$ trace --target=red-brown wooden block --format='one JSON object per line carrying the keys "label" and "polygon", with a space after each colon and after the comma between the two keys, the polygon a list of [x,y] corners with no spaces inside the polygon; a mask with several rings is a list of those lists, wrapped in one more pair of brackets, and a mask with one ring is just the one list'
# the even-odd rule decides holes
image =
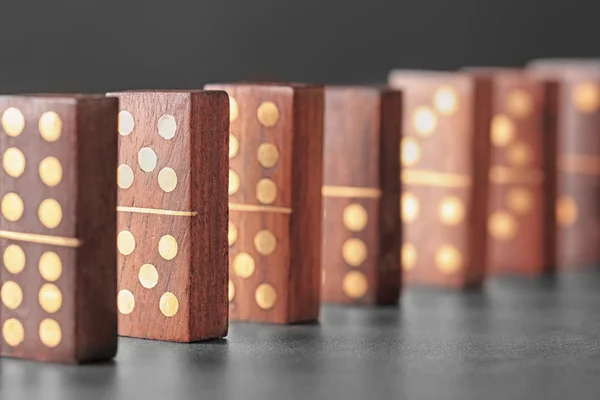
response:
{"label": "red-brown wooden block", "polygon": [[489,153],[489,136],[481,133],[486,131],[490,122],[490,85],[486,82],[480,82],[465,73],[451,72],[413,71],[396,70],[390,73],[389,79],[390,85],[403,90],[405,112],[401,152],[403,193],[402,198],[403,239],[402,252],[403,279],[406,284],[429,285],[456,288],[476,287],[482,284],[485,275]]}
{"label": "red-brown wooden block", "polygon": [[555,136],[546,131],[546,108],[545,95],[548,89],[544,82],[528,74],[526,70],[501,68],[473,68],[468,71],[479,79],[490,80],[492,88],[491,108],[493,116],[488,132],[491,141],[490,172],[490,212],[487,226],[489,234],[487,268],[490,273],[536,275],[552,272],[555,264],[554,247],[555,224],[554,215],[555,193],[554,187],[555,173],[553,153]]}
{"label": "red-brown wooden block", "polygon": [[0,96],[0,150],[3,156],[3,166],[0,176],[1,215],[0,220],[0,249],[3,259],[0,275],[1,323],[0,355],[53,362],[78,363],[106,360],[115,356],[117,348],[116,279],[116,258],[114,251],[116,236],[116,184],[113,175],[117,164],[117,100],[102,96],[36,95],[30,96]]}
{"label": "red-brown wooden block", "polygon": [[556,103],[549,111],[548,119],[557,131],[557,188],[556,219],[558,224],[556,235],[557,268],[568,269],[595,265],[600,259],[600,73],[600,60],[539,60],[531,63],[530,70],[532,74],[556,85],[557,91],[549,98],[556,97]]}
{"label": "red-brown wooden block", "polygon": [[228,100],[225,92],[193,91],[135,91],[110,94],[120,99],[119,127],[118,206],[118,284],[119,334],[124,336],[182,342],[191,342],[226,336],[228,327],[227,304],[227,202]]}
{"label": "red-brown wooden block", "polygon": [[372,305],[397,303],[401,284],[400,254],[401,236],[401,225],[399,205],[400,195],[399,150],[402,124],[402,97],[400,92],[376,87],[327,86],[325,90],[324,170],[323,205],[324,210],[322,259],[323,281],[321,299],[325,302]]}
{"label": "red-brown wooden block", "polygon": [[321,205],[323,134],[323,87],[298,84],[241,84],[211,84],[205,88],[226,90],[230,97],[230,127],[229,213],[230,279],[229,283],[230,319],[237,320],[277,323],[313,322],[318,319],[320,284]]}

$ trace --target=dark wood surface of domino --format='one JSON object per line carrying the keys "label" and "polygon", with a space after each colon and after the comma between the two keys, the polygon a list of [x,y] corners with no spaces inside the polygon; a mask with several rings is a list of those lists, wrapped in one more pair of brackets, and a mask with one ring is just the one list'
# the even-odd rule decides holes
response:
{"label": "dark wood surface of domino", "polygon": [[553,163],[549,163],[554,137],[550,131],[546,132],[546,87],[544,82],[528,74],[525,70],[501,68],[469,68],[469,72],[481,79],[490,79],[492,87],[492,119],[488,132],[491,142],[490,169],[490,206],[488,224],[488,259],[486,264],[490,273],[536,275],[553,272],[555,259],[548,245],[554,236],[555,230],[554,212],[555,196],[553,186],[555,171]]}
{"label": "dark wood surface of domino", "polygon": [[227,297],[227,239],[228,101],[226,93],[213,91],[134,91],[108,94],[120,98],[119,129],[118,206],[118,281],[119,335],[182,342],[190,342],[226,336],[228,327]]}
{"label": "dark wood surface of domino", "polygon": [[2,339],[0,349],[1,355],[45,361],[74,363],[111,359],[116,353],[117,341],[116,286],[116,256],[114,250],[116,238],[116,201],[117,191],[114,172],[117,164],[117,100],[98,96],[41,95],[37,96],[0,96],[1,127],[0,132],[0,146],[3,156],[3,167],[0,177],[0,191],[2,215],[0,221],[0,248],[3,255],[3,266],[0,272]]}
{"label": "dark wood surface of domino", "polygon": [[550,119],[556,123],[557,135],[557,190],[556,219],[558,224],[556,241],[557,249],[557,264],[559,269],[568,269],[589,266],[600,260],[600,118],[600,61],[554,60],[539,60],[530,64],[530,70],[534,75],[557,85],[557,102],[555,115],[551,115]]}
{"label": "dark wood surface of domino", "polygon": [[401,154],[403,192],[402,196],[403,244],[401,249],[404,282],[409,285],[441,286],[451,288],[469,288],[481,285],[485,276],[489,149],[489,136],[480,134],[488,129],[491,118],[491,86],[488,82],[475,80],[466,73],[394,70],[389,75],[390,85],[403,91],[405,113]]}
{"label": "dark wood surface of domino", "polygon": [[312,322],[318,319],[320,285],[321,207],[323,133],[323,87],[298,84],[242,84],[211,84],[204,88],[226,90],[230,96],[231,126],[230,130],[229,213],[230,278],[229,285],[230,319],[275,323],[289,323]]}
{"label": "dark wood surface of domino", "polygon": [[326,86],[325,91],[324,168],[323,205],[324,210],[322,259],[323,279],[321,299],[325,302],[372,305],[397,303],[401,285],[400,252],[401,240],[399,151],[402,123],[402,97],[400,91],[364,86]]}

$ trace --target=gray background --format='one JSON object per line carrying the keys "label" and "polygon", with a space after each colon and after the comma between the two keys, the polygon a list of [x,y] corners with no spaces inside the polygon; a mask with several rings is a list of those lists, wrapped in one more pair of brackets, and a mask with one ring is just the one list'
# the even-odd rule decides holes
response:
{"label": "gray background", "polygon": [[598,56],[600,31],[597,0],[241,0],[56,0],[50,1],[0,0],[0,92],[37,91],[102,91],[137,88],[195,88],[207,82],[247,79],[293,80],[337,83],[383,81],[389,68],[397,67],[450,69],[466,65],[518,65],[533,57],[562,56]]}

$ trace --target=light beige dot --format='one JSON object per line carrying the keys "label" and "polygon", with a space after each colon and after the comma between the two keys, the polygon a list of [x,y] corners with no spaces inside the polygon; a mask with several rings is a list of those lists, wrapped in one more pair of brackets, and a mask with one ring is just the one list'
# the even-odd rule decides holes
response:
{"label": "light beige dot", "polygon": [[237,238],[237,229],[235,225],[230,221],[229,220],[228,227],[228,243],[230,247],[236,242]]}
{"label": "light beige dot", "polygon": [[135,306],[135,299],[133,293],[128,290],[123,289],[119,291],[117,299],[117,303],[119,312],[124,315],[128,315],[134,310]]}
{"label": "light beige dot", "polygon": [[413,194],[409,192],[402,193],[401,204],[401,210],[402,220],[407,223],[412,222],[416,220],[419,214],[420,208],[420,203],[417,197]]}
{"label": "light beige dot", "polygon": [[463,263],[463,259],[462,255],[459,250],[452,246],[448,245],[444,245],[436,251],[435,256],[435,260],[436,266],[439,272],[445,275],[451,275],[455,274],[461,270]]}
{"label": "light beige dot", "polygon": [[267,256],[272,254],[275,250],[277,241],[274,235],[271,231],[265,229],[260,231],[255,235],[254,240],[254,244],[255,248],[259,254]]}
{"label": "light beige dot", "polygon": [[230,134],[229,137],[229,159],[233,158],[237,155],[239,148],[239,142],[237,138],[234,135]]}
{"label": "light beige dot", "polygon": [[368,282],[366,276],[362,272],[356,271],[351,271],[346,274],[343,279],[342,286],[344,293],[349,297],[353,299],[358,299],[362,297],[367,293],[368,287]]}
{"label": "light beige dot", "polygon": [[55,285],[51,283],[46,283],[40,289],[38,297],[39,303],[43,310],[49,313],[55,313],[61,308],[62,304],[62,294],[59,288]]}
{"label": "light beige dot", "polygon": [[509,113],[514,116],[520,118],[524,118],[530,116],[532,112],[533,108],[533,99],[529,93],[522,89],[516,89],[511,91],[508,95],[506,99],[506,107]]}
{"label": "light beige dot", "polygon": [[417,133],[423,136],[430,136],[434,131],[437,125],[438,118],[435,112],[430,107],[426,106],[420,106],[413,112],[412,117],[412,123],[414,128]]}
{"label": "light beige dot", "polygon": [[600,103],[600,95],[598,85],[596,82],[582,82],[577,85],[574,89],[572,95],[573,101],[580,112],[585,113],[592,113],[597,111],[599,107]]}
{"label": "light beige dot", "polygon": [[279,118],[279,109],[274,103],[269,101],[270,102],[263,102],[259,107],[257,111],[257,116],[260,123],[265,127],[273,127],[277,122]]}
{"label": "light beige dot", "polygon": [[169,114],[165,114],[160,117],[157,124],[158,134],[163,138],[167,140],[171,139],[175,136],[177,128],[177,123],[175,117]]}
{"label": "light beige dot", "polygon": [[449,196],[444,198],[440,204],[439,209],[439,216],[441,220],[444,224],[451,225],[456,225],[461,223],[464,219],[465,211],[463,203],[457,197]]}
{"label": "light beige dot", "polygon": [[497,115],[493,117],[491,124],[491,141],[494,146],[499,147],[504,147],[508,145],[513,139],[515,135],[515,128],[514,124],[510,118],[505,115]]}
{"label": "light beige dot", "polygon": [[4,130],[9,136],[14,137],[18,136],[23,132],[25,125],[25,120],[23,115],[19,109],[12,107],[6,109],[2,115],[1,121]]}
{"label": "light beige dot", "polygon": [[362,231],[366,227],[368,220],[368,214],[365,208],[360,204],[356,203],[352,203],[345,207],[343,211],[343,222],[345,227],[351,231],[356,232]]}
{"label": "light beige dot", "polygon": [[279,157],[279,152],[277,148],[274,144],[268,143],[263,143],[258,147],[257,157],[260,164],[262,166],[265,168],[270,168],[276,165]]}
{"label": "light beige dot", "polygon": [[563,195],[558,200],[556,206],[556,216],[558,224],[563,227],[569,227],[575,224],[578,218],[578,209],[577,204],[573,198],[569,196]]}
{"label": "light beige dot", "polygon": [[10,244],[4,251],[3,255],[3,259],[4,265],[8,272],[13,274],[17,274],[23,271],[26,262],[26,258],[25,254],[23,250],[20,246],[14,244]]}
{"label": "light beige dot", "polygon": [[152,172],[156,168],[157,162],[157,156],[153,149],[148,147],[144,147],[138,151],[138,163],[141,169],[145,172]]}
{"label": "light beige dot", "polygon": [[46,227],[52,229],[57,227],[61,223],[62,219],[62,209],[59,203],[54,199],[44,199],[41,203],[38,209],[38,216],[42,224]]}
{"label": "light beige dot", "polygon": [[43,139],[49,142],[53,142],[57,141],[60,137],[62,132],[62,121],[60,117],[57,113],[51,111],[43,113],[39,120],[38,127],[41,135]]}
{"label": "light beige dot", "polygon": [[4,217],[9,221],[14,222],[19,220],[23,214],[24,208],[23,202],[21,198],[16,193],[10,192],[5,195],[2,200],[1,205],[1,210]]}
{"label": "light beige dot", "polygon": [[506,200],[509,208],[513,211],[520,214],[526,214],[530,212],[533,208],[533,198],[531,194],[528,190],[521,188],[513,188],[508,192]]}
{"label": "light beige dot", "polygon": [[235,194],[238,190],[240,185],[240,181],[239,177],[237,173],[231,169],[229,169],[229,175],[228,194],[231,195]]}
{"label": "light beige dot", "polygon": [[117,175],[117,180],[118,186],[122,189],[127,189],[131,187],[133,183],[134,179],[134,174],[132,169],[126,164],[122,164],[118,166]]}
{"label": "light beige dot", "polygon": [[53,157],[46,157],[40,162],[38,171],[42,182],[48,186],[53,187],[57,185],[61,182],[63,174],[62,166],[60,162],[57,158]]}
{"label": "light beige dot", "polygon": [[261,309],[268,310],[274,307],[276,302],[277,296],[276,292],[273,286],[268,284],[264,283],[258,286],[255,292],[255,300],[257,304]]}
{"label": "light beige dot", "polygon": [[24,171],[26,165],[26,161],[24,155],[18,148],[12,147],[6,150],[3,155],[3,166],[6,173],[10,176],[16,178],[20,177]]}
{"label": "light beige dot", "polygon": [[61,328],[58,322],[52,319],[45,319],[40,323],[39,330],[39,336],[42,343],[46,346],[52,348],[57,347],[60,343],[62,339],[62,333]]}
{"label": "light beige dot", "polygon": [[176,173],[171,167],[166,167],[161,169],[158,175],[158,182],[160,187],[164,192],[169,193],[173,191],[176,187],[178,182]]}
{"label": "light beige dot", "polygon": [[277,185],[271,180],[267,178],[263,178],[257,183],[256,188],[256,197],[259,202],[263,204],[271,204],[276,200],[277,196]]}
{"label": "light beige dot", "polygon": [[434,105],[438,112],[444,115],[451,115],[455,114],[458,108],[458,94],[455,88],[448,86],[442,86],[435,92],[434,97]]}
{"label": "light beige dot", "polygon": [[347,264],[356,267],[361,265],[365,260],[367,256],[367,246],[362,240],[354,238],[350,238],[345,241],[342,248],[342,252],[343,258]]}
{"label": "light beige dot", "polygon": [[507,159],[509,163],[513,166],[521,167],[525,166],[531,162],[532,158],[532,153],[531,149],[527,143],[521,142],[517,142],[508,149]]}
{"label": "light beige dot", "polygon": [[117,240],[117,245],[118,249],[121,254],[126,256],[131,254],[134,250],[136,246],[135,238],[131,232],[126,230],[124,230],[118,233]]}
{"label": "light beige dot", "polygon": [[135,122],[132,115],[129,111],[123,110],[118,113],[118,131],[120,135],[125,136],[129,135],[133,130],[135,126]]}
{"label": "light beige dot", "polygon": [[158,281],[158,274],[157,270],[155,266],[151,264],[145,264],[141,266],[139,272],[138,277],[141,284],[144,288],[151,289],[157,285]]}
{"label": "light beige dot", "polygon": [[21,322],[14,318],[9,318],[4,322],[2,330],[4,340],[10,347],[15,347],[22,343],[24,339],[24,328]]}
{"label": "light beige dot", "polygon": [[248,278],[253,275],[255,268],[255,263],[253,259],[249,254],[245,252],[241,252],[236,255],[233,262],[233,268],[235,275],[241,278]]}
{"label": "light beige dot", "polygon": [[163,259],[168,260],[172,260],[178,253],[178,245],[177,241],[173,236],[169,235],[165,235],[160,238],[158,249],[159,253]]}
{"label": "light beige dot", "polygon": [[402,266],[403,270],[408,271],[413,270],[416,264],[417,260],[417,251],[415,246],[409,243],[405,243],[402,245],[401,254]]}
{"label": "light beige dot", "polygon": [[236,100],[233,96],[229,96],[230,117],[230,123],[235,121],[238,117],[239,111],[238,104]]}
{"label": "light beige dot", "polygon": [[51,251],[45,251],[40,258],[38,267],[41,275],[44,279],[48,281],[53,282],[57,281],[60,277],[62,273],[62,262],[59,256],[55,253]]}
{"label": "light beige dot", "polygon": [[229,302],[232,302],[235,296],[235,287],[234,283],[230,280],[229,279],[228,286],[228,298]]}
{"label": "light beige dot", "polygon": [[502,211],[495,211],[490,217],[488,221],[488,231],[493,238],[499,240],[509,240],[514,238],[516,234],[517,230],[517,223],[514,219],[509,213]]}
{"label": "light beige dot", "polygon": [[416,164],[420,161],[421,157],[421,151],[420,147],[418,143],[415,139],[411,138],[403,138],[401,142],[401,161],[402,165],[407,166],[412,166]]}
{"label": "light beige dot", "polygon": [[23,293],[21,287],[16,283],[12,281],[6,281],[2,286],[0,290],[0,297],[4,306],[12,310],[16,309],[21,305],[23,298]]}
{"label": "light beige dot", "polygon": [[179,306],[179,302],[177,297],[171,292],[165,292],[161,297],[159,302],[159,306],[161,313],[167,317],[172,317],[177,314]]}

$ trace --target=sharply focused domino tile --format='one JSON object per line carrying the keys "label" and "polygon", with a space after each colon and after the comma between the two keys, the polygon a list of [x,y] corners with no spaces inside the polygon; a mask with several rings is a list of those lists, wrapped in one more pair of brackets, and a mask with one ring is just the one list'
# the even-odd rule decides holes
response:
{"label": "sharply focused domino tile", "polygon": [[3,166],[0,178],[1,213],[0,226],[0,248],[4,265],[0,272],[0,284],[2,338],[0,353],[5,356],[60,362],[85,362],[111,358],[116,354],[117,338],[115,254],[113,250],[116,237],[116,186],[114,179],[117,151],[117,101],[100,96],[41,95],[37,96],[0,96],[1,129],[0,134],[0,148],[3,154]]}
{"label": "sharply focused domino tile", "polygon": [[535,60],[530,66],[531,73],[556,86],[555,103],[548,117],[556,129],[557,141],[556,151],[557,159],[557,191],[556,214],[557,227],[555,243],[558,269],[566,269],[593,265],[600,260],[600,136],[597,131],[600,124],[600,60]]}
{"label": "sharply focused domino tile", "polygon": [[555,133],[546,130],[546,113],[547,105],[545,95],[548,89],[544,82],[529,75],[524,70],[500,68],[473,68],[468,71],[479,79],[490,81],[492,89],[491,100],[492,119],[489,130],[491,149],[489,213],[487,224],[489,238],[488,247],[487,270],[492,273],[527,274],[541,274],[553,271],[555,262],[553,238],[554,234],[555,172],[553,160]]}
{"label": "sharply focused domino tile", "polygon": [[117,176],[119,189],[117,246],[119,278],[118,285],[119,335],[184,342],[223,337],[227,332],[227,245],[226,241],[227,207],[227,176],[228,120],[227,95],[223,92],[191,91],[171,91],[109,93],[120,99],[119,130],[120,149]]}
{"label": "sharply focused domino tile", "polygon": [[320,273],[322,157],[323,117],[323,87],[295,84],[211,84],[204,88],[226,90],[230,96],[229,199],[229,246],[230,276],[229,285],[230,319],[237,320],[288,323],[315,321],[318,316]]}
{"label": "sharply focused domino tile", "polygon": [[477,133],[486,131],[490,123],[489,106],[490,85],[478,83],[468,75],[463,73],[394,70],[390,73],[389,80],[391,87],[402,89],[404,101],[403,137],[400,150],[401,154],[403,191],[400,204],[403,223],[403,242],[401,252],[404,283],[409,284],[455,287],[469,287],[481,285],[485,275],[487,205],[488,193],[489,137]]}
{"label": "sharply focused domino tile", "polygon": [[400,199],[399,149],[402,124],[402,97],[400,92],[373,87],[327,86],[325,90],[325,128],[323,206],[324,211],[322,259],[323,281],[321,299],[325,302],[374,305],[379,304],[396,304],[400,293],[401,277],[400,263],[401,225],[398,203]]}

